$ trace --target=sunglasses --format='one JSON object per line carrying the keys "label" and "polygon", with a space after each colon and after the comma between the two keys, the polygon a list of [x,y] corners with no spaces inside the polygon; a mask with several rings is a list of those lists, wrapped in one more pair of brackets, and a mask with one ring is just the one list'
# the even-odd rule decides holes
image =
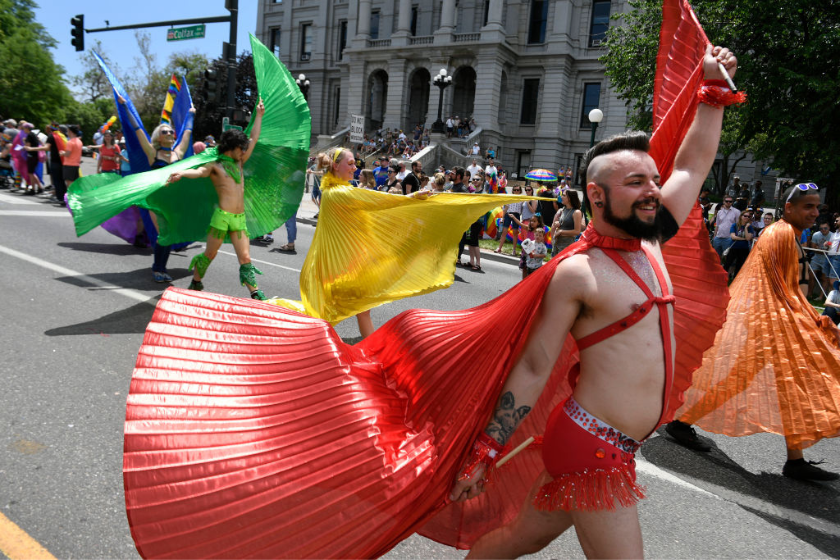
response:
{"label": "sunglasses", "polygon": [[172,130],[161,130],[160,133],[160,135],[174,135],[174,131]]}
{"label": "sunglasses", "polygon": [[734,201],[730,200],[724,200],[724,203],[729,204],[730,204]]}
{"label": "sunglasses", "polygon": [[518,188],[515,188],[511,191],[514,192],[522,192],[522,190]]}
{"label": "sunglasses", "polygon": [[[819,191],[819,187],[814,183],[801,183],[796,185],[795,184],[795,188],[801,191],[806,192],[811,189]],[[786,203],[790,201],[796,191],[797,190],[791,190],[791,192],[788,196],[785,202]]]}

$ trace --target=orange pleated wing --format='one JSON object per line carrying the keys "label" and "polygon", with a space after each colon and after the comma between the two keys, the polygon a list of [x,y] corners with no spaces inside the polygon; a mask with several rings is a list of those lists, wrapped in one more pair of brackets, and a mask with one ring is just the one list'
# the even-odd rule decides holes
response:
{"label": "orange pleated wing", "polygon": [[693,385],[686,393],[686,401],[679,418],[712,432],[733,436],[770,432],[788,436],[788,444],[793,447],[807,447],[822,438],[836,436],[840,431],[840,348],[837,341],[837,328],[824,323],[798,288],[798,253],[795,230],[787,222],[779,221],[762,234],[732,286],[727,318],[712,347],[705,354],[701,368],[695,372]]}

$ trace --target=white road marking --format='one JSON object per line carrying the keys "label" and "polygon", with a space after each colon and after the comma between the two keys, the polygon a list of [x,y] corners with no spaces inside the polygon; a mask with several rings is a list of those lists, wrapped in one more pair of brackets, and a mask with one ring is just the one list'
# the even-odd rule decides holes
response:
{"label": "white road marking", "polygon": [[61,266],[27,254],[0,245],[0,252],[46,269],[75,279],[101,289],[105,289],[132,299],[154,306],[158,303],[156,296],[150,296],[134,290],[120,287],[76,271]]}
{"label": "white road marking", "polygon": [[[691,482],[666,471],[649,462],[637,457],[636,462],[637,472],[655,478],[660,479],[701,494],[738,505],[747,509],[773,516],[822,533],[834,537],[840,537],[840,525],[827,520],[811,516],[800,511],[773,504],[760,498],[748,495],[705,481],[701,482],[705,489]],[[683,474],[680,476],[692,479],[692,477]]]}
{"label": "white road marking", "polygon": [[22,211],[0,210],[0,216],[15,216],[38,217],[63,217],[72,218],[71,214],[65,210],[66,211]]}
{"label": "white road marking", "polygon": [[[251,262],[272,266],[286,270],[300,273],[301,270],[281,265],[267,261],[251,258]],[[217,251],[223,254],[232,256],[237,257],[236,253],[222,250]]]}
{"label": "white road marking", "polygon": [[41,203],[24,197],[24,195],[15,195],[8,193],[0,193],[0,202],[4,203],[26,205],[41,205]]}

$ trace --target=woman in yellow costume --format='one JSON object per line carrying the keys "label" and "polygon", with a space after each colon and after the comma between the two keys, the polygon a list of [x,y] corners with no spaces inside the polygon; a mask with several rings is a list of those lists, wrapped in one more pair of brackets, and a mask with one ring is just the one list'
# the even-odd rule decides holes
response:
{"label": "woman in yellow costume", "polygon": [[808,285],[807,261],[799,242],[803,230],[812,226],[818,216],[819,194],[815,183],[794,185],[785,193],[784,218],[766,228],[731,287],[726,321],[716,337],[714,346],[704,353],[702,366],[695,372],[692,385],[685,393],[685,401],[677,420],[668,425],[667,432],[681,444],[699,451],[709,451],[710,447],[697,437],[690,423],[711,432],[737,437],[766,431],[786,437],[787,459],[782,472],[786,477],[803,480],[837,480],[840,476],[805,461],[802,450],[823,438],[840,436],[840,332],[827,317],[820,317],[804,295]]}
{"label": "woman in yellow costume", "polygon": [[356,168],[353,151],[338,147],[318,155],[318,166],[325,171],[321,183],[322,196],[319,221],[300,275],[301,302],[274,298],[271,302],[335,324],[356,315],[362,336],[366,337],[375,331],[368,310],[382,304],[448,287],[454,282],[455,252],[463,232],[481,215],[505,203],[523,200],[521,196],[482,194],[440,194],[433,196],[423,191],[405,197],[354,187],[349,183]]}

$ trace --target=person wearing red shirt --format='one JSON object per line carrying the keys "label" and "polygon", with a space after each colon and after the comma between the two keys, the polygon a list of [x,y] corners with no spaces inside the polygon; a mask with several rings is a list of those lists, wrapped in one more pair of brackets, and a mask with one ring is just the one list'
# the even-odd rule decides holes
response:
{"label": "person wearing red shirt", "polygon": [[66,145],[66,150],[61,153],[64,158],[63,174],[67,188],[79,177],[79,170],[81,162],[82,150],[82,143],[80,139],[81,131],[78,125],[70,125],[68,128],[68,139]]}
{"label": "person wearing red shirt", "polygon": [[110,130],[106,130],[103,134],[103,143],[99,149],[99,157],[97,161],[97,173],[119,173],[120,165],[120,148],[115,144],[113,134]]}

